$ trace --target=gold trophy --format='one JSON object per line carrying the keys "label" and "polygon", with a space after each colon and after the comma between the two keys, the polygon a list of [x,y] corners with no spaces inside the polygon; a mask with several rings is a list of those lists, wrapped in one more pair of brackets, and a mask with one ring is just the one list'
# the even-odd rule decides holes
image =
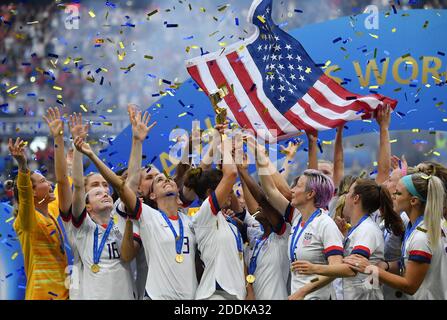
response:
{"label": "gold trophy", "polygon": [[209,97],[216,115],[216,124],[224,124],[226,120],[227,116],[227,112],[226,108],[222,108],[217,105],[223,98],[229,94],[229,91],[226,85],[224,85],[218,88],[220,89],[215,93],[211,94]]}

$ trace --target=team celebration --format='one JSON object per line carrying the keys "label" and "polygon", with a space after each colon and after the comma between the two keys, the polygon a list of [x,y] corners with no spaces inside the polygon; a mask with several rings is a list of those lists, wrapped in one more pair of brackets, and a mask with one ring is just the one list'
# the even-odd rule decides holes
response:
{"label": "team celebration", "polygon": [[447,22],[447,1],[336,1],[281,1],[267,0],[215,2],[210,0],[186,1],[12,1],[0,4],[0,127],[1,131],[0,300],[447,300],[447,150],[445,101],[447,80],[444,33]]}

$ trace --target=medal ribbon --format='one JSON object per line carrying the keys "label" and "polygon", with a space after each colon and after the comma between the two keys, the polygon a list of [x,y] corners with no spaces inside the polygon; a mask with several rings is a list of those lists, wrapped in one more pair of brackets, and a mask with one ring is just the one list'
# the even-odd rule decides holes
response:
{"label": "medal ribbon", "polygon": [[295,251],[298,242],[300,238],[304,231],[308,226],[320,212],[320,211],[319,207],[311,216],[307,222],[305,224],[297,236],[296,235],[302,220],[302,215],[300,218],[297,225],[296,225],[292,238],[290,246],[290,257],[292,262],[296,260]]}
{"label": "medal ribbon", "polygon": [[110,219],[110,220],[101,240],[101,242],[99,248],[98,247],[98,240],[99,228],[97,224],[96,227],[94,234],[93,256],[93,261],[96,265],[99,263],[101,254],[104,248],[106,242],[114,223],[113,219]]}
{"label": "medal ribbon", "polygon": [[178,215],[179,229],[180,235],[178,236],[176,231],[170,220],[166,214],[162,211],[159,211],[171,230],[173,234],[175,239],[176,251],[177,254],[181,254],[184,240],[184,230],[183,223],[180,217],[180,215]]}

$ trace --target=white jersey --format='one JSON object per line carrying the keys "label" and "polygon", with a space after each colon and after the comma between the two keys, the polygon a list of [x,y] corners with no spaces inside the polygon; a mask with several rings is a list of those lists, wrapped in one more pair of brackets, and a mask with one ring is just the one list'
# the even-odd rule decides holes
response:
{"label": "white jersey", "polygon": [[[332,255],[343,255],[343,236],[334,221],[329,217],[327,213],[320,209],[320,213],[315,218],[307,227],[301,236],[298,241],[292,257],[290,255],[290,249],[294,231],[298,227],[297,236],[303,228],[302,224],[298,225],[301,215],[298,210],[294,208],[289,204],[285,214],[285,218],[292,226],[288,243],[288,255],[289,259],[308,261],[314,264],[328,264],[327,258]],[[309,283],[317,276],[315,275],[303,275],[296,272],[292,272],[291,285],[291,295],[299,289]],[[328,300],[330,297],[335,295],[331,283],[326,286],[307,295],[305,299]]]}
{"label": "white jersey", "polygon": [[[140,244],[141,247],[136,256],[130,263],[131,268],[131,272],[134,282],[134,295],[137,300],[142,300],[144,296],[145,292],[145,288],[147,276],[147,269],[148,269],[145,255],[140,235],[139,221],[133,221],[133,239]],[[119,198],[114,205],[115,210],[117,214],[117,222],[118,228],[124,237],[125,228],[128,216],[125,212],[124,205]]]}
{"label": "white jersey", "polygon": [[72,300],[82,300],[81,291],[82,293],[81,283],[83,266],[76,245],[74,229],[75,229],[71,221],[71,212],[68,218],[64,218],[64,215],[60,215],[62,219],[65,232],[69,244],[73,255],[73,264],[66,274],[70,276],[69,299]]}
{"label": "white jersey", "polygon": [[[253,254],[257,254],[257,266],[254,274],[255,278],[253,285],[256,300],[287,300],[288,297],[287,282],[290,270],[290,263],[288,258],[287,249],[288,239],[291,225],[284,223],[280,234],[272,233],[266,238],[262,238],[257,236],[253,233],[248,233],[248,238],[251,248],[248,259],[246,263],[248,267]],[[258,226],[260,229],[260,223],[248,213],[246,213],[244,223],[250,226]],[[256,248],[256,252],[252,251]],[[257,241],[258,245],[256,246]]]}
{"label": "white jersey", "polygon": [[447,300],[447,276],[446,272],[447,268],[447,241],[445,231],[446,228],[445,221],[443,221],[444,229],[439,243],[432,247],[429,242],[426,228],[423,222],[414,230],[405,243],[405,247],[404,264],[407,265],[409,260],[421,263],[429,263],[430,265],[426,275],[421,285],[414,295],[409,297],[410,299],[419,300]]}
{"label": "white jersey", "polygon": [[[360,255],[368,259],[371,264],[376,264],[384,259],[384,241],[383,234],[378,225],[369,216],[353,231],[345,241],[344,252],[344,257],[354,254]],[[344,300],[383,300],[383,294],[379,283],[371,285],[369,282],[370,278],[367,274],[358,273],[356,276],[343,278],[343,290]]]}
{"label": "white jersey", "polygon": [[[87,300],[134,300],[133,287],[134,285],[131,273],[130,264],[123,262],[120,258],[120,252],[122,240],[122,234],[119,230],[118,225],[114,223],[100,256],[99,265],[100,269],[98,273],[94,273],[91,268],[94,263],[93,258],[94,234],[97,227],[98,229],[98,248],[108,225],[97,225],[91,218],[85,208],[78,221],[73,221],[74,228],[74,232],[76,236],[76,246],[83,264],[82,281],[82,289],[81,298]],[[114,214],[114,222],[118,218]]]}
{"label": "white jersey", "polygon": [[[403,236],[398,236],[387,230],[386,231],[384,219],[382,219],[379,225],[383,233],[385,243],[384,252],[384,260],[390,262],[400,261],[401,257],[402,242]],[[384,284],[383,288],[384,300],[408,300],[407,295],[401,291]],[[400,216],[404,225],[404,229],[408,225],[409,219],[406,213],[402,212]]]}
{"label": "white jersey", "polygon": [[244,261],[240,259],[235,236],[239,231],[234,225],[228,222],[220,210],[215,194],[213,193],[203,203],[198,211],[193,217],[193,224],[197,239],[198,246],[205,268],[199,286],[197,290],[196,299],[206,299],[212,296],[216,289],[217,283],[225,291],[229,294],[235,296],[240,300],[244,300],[246,296],[244,266]]}
{"label": "white jersey", "polygon": [[138,200],[139,210],[137,211],[136,218],[139,222],[140,232],[141,239],[147,261],[148,269],[146,284],[146,291],[151,300],[183,300],[194,299],[197,287],[197,281],[195,264],[196,246],[196,238],[193,231],[191,221],[189,217],[179,212],[178,216],[169,218],[172,225],[178,235],[180,235],[178,219],[181,219],[184,229],[184,239],[181,251],[184,260],[181,264],[176,262],[176,243],[173,232],[160,211],[154,209]]}

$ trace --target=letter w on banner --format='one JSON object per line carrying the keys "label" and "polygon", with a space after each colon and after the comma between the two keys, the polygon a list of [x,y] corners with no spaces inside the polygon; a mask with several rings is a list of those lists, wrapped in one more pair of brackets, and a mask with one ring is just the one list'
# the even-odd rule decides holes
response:
{"label": "letter w on banner", "polygon": [[226,48],[224,52],[217,52],[197,57],[186,62],[187,71],[207,95],[213,94],[226,85],[230,93],[217,105],[227,109],[227,113],[231,120],[236,121],[242,128],[251,129],[256,133],[270,131],[268,138],[284,139],[299,134],[300,130],[309,131],[322,131],[337,127],[351,120],[370,119],[378,107],[389,103],[393,110],[397,106],[397,101],[378,94],[364,96],[352,93],[324,74],[297,40],[274,24],[272,17],[272,0],[255,0],[251,6],[247,20],[256,26],[256,32],[246,40],[240,41]]}

